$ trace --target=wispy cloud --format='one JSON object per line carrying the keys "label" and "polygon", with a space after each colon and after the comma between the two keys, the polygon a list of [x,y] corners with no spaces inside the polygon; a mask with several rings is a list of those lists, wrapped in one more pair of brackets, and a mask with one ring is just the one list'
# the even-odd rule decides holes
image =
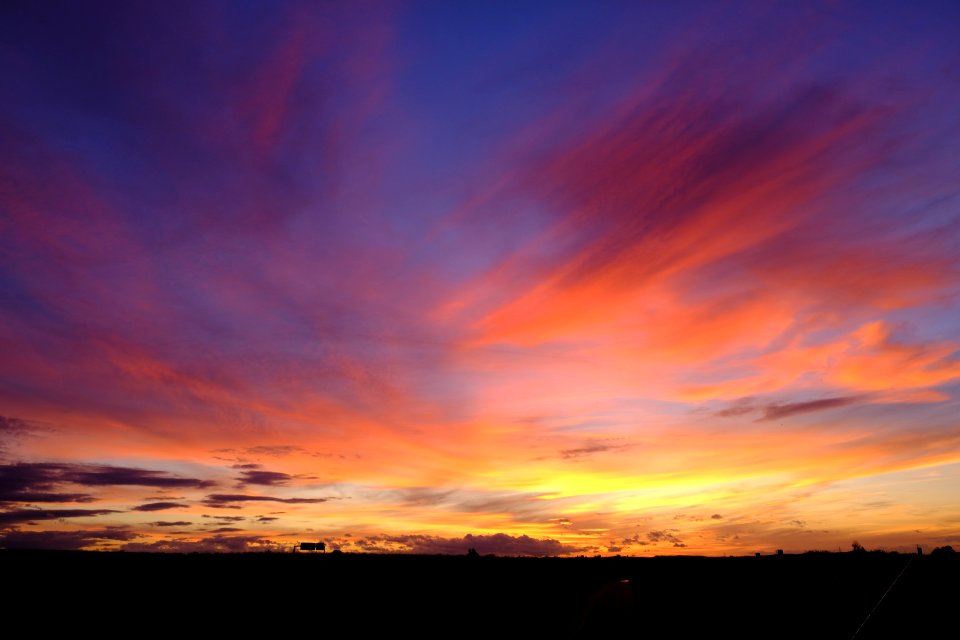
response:
{"label": "wispy cloud", "polygon": [[123,542],[136,539],[140,536],[133,531],[118,529],[94,529],[89,530],[61,531],[57,530],[41,531],[23,531],[17,530],[4,532],[0,532],[0,548],[13,549],[39,549],[72,550],[84,549],[104,543]]}
{"label": "wispy cloud", "polygon": [[241,476],[238,485],[242,487],[249,484],[271,486],[282,486],[287,484],[293,478],[289,474],[281,472],[258,470],[246,470],[241,472]]}
{"label": "wispy cloud", "polygon": [[272,502],[280,502],[290,504],[314,504],[326,502],[331,498],[313,498],[297,497],[285,498],[259,495],[241,494],[210,494],[202,501],[205,505],[217,508],[239,508],[236,503],[269,501]]}
{"label": "wispy cloud", "polygon": [[556,540],[532,538],[526,535],[514,536],[502,533],[490,535],[476,535],[468,534],[460,538],[446,538],[435,536],[413,535],[388,535],[370,536],[357,540],[355,544],[361,548],[371,552],[407,552],[421,554],[464,555],[472,548],[480,554],[489,554],[513,556],[544,556],[567,555],[580,551],[579,547],[564,544]]}
{"label": "wispy cloud", "polygon": [[147,503],[139,505],[133,508],[134,511],[140,511],[149,512],[189,507],[187,504],[175,502],[154,502],[152,503]]}
{"label": "wispy cloud", "polygon": [[763,410],[762,420],[774,420],[800,414],[826,410],[848,406],[862,402],[862,398],[854,396],[838,397],[800,402],[767,405]]}
{"label": "wispy cloud", "polygon": [[58,520],[70,518],[89,518],[117,513],[119,511],[108,509],[13,509],[15,510],[0,511],[0,527],[10,526],[18,523],[49,520]]}
{"label": "wispy cloud", "polygon": [[156,540],[149,542],[128,542],[120,547],[123,551],[140,552],[203,553],[238,553],[256,551],[275,551],[281,549],[281,545],[259,536],[231,536],[220,534],[216,534],[205,538],[195,539],[178,539]]}

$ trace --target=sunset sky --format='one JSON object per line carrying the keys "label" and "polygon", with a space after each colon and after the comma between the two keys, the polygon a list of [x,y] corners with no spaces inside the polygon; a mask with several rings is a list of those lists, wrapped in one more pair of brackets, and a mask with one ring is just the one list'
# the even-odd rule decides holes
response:
{"label": "sunset sky", "polygon": [[344,550],[559,555],[741,554],[864,547],[902,550],[960,543],[960,6],[955,2],[392,2],[3,2],[0,22],[0,547],[241,551],[319,540]]}

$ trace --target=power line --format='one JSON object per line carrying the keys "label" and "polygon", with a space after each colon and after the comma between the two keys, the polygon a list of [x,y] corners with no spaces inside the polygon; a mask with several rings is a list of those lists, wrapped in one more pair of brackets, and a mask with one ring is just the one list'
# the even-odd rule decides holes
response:
{"label": "power line", "polygon": [[851,640],[855,640],[855,639],[871,617],[900,578],[913,561],[913,557],[912,556],[901,571],[881,597],[873,608],[868,614],[856,631],[851,637]]}

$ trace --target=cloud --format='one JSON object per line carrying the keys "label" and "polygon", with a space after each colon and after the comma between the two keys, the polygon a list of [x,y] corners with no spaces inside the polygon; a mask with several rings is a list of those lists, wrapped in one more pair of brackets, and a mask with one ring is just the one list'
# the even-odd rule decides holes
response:
{"label": "cloud", "polygon": [[623,546],[636,545],[643,546],[647,546],[651,544],[647,539],[641,539],[640,534],[635,534],[632,536],[623,538],[621,542]]}
{"label": "cloud", "polygon": [[713,415],[720,417],[735,417],[751,413],[759,409],[756,399],[751,397],[738,399],[725,408],[721,410],[713,412]]}
{"label": "cloud", "polygon": [[545,512],[549,506],[542,498],[550,494],[494,491],[449,489],[426,487],[413,487],[378,493],[377,497],[391,498],[398,497],[402,504],[409,507],[435,507],[462,513],[507,513],[513,519],[519,521],[541,521],[546,520]]}
{"label": "cloud", "polygon": [[579,547],[562,543],[553,539],[537,539],[525,535],[515,536],[503,533],[478,535],[468,534],[460,538],[447,538],[425,535],[368,536],[357,540],[356,544],[364,550],[374,552],[402,552],[419,554],[464,555],[471,548],[483,555],[490,554],[512,556],[548,556],[569,555],[580,551]]}
{"label": "cloud", "polygon": [[404,503],[408,505],[441,505],[449,502],[458,495],[455,490],[447,489],[438,489],[430,487],[410,487],[401,489],[396,492]]}
{"label": "cloud", "polygon": [[0,416],[0,457],[5,456],[10,443],[19,441],[24,438],[37,435],[50,429],[42,426],[34,422],[6,416]]}
{"label": "cloud", "polygon": [[673,516],[673,520],[683,520],[693,522],[702,522],[708,519],[720,519],[723,517],[719,514],[714,514],[710,516],[697,515],[685,514],[678,514]]}
{"label": "cloud", "polygon": [[104,542],[115,541],[127,541],[135,539],[139,536],[135,532],[118,529],[103,529],[99,530],[53,531],[16,531],[0,532],[0,548],[11,549],[70,550],[78,550],[92,547]]}
{"label": "cloud", "polygon": [[777,404],[771,404],[764,407],[764,414],[761,420],[775,420],[799,414],[826,410],[853,405],[863,401],[862,396],[846,396],[840,397],[826,398],[812,401]]}
{"label": "cloud", "polygon": [[292,476],[286,473],[280,472],[257,470],[248,470],[242,472],[238,486],[243,486],[249,484],[269,486],[282,486],[288,483]]}
{"label": "cloud", "polygon": [[503,533],[488,535],[478,535],[468,534],[461,538],[437,538],[415,540],[412,549],[414,553],[429,554],[460,554],[471,548],[475,549],[481,554],[491,554],[513,556],[545,556],[568,555],[580,551],[579,547],[562,543],[553,539],[538,539],[524,535],[516,536]]}
{"label": "cloud", "polygon": [[684,546],[681,539],[672,532],[677,530],[652,530],[646,533],[646,536],[649,541],[653,543],[666,542],[674,543],[674,546]]}
{"label": "cloud", "polygon": [[133,507],[133,511],[141,511],[148,512],[166,510],[178,508],[185,508],[189,506],[183,503],[171,502],[156,502],[152,503],[148,503]]}
{"label": "cloud", "polygon": [[101,465],[58,465],[61,469],[61,480],[87,486],[133,486],[205,488],[215,485],[212,481],[178,477],[163,471]]}
{"label": "cloud", "polygon": [[221,527],[216,529],[211,530],[211,533],[225,533],[241,531],[244,530],[239,528],[233,527]]}
{"label": "cloud", "polygon": [[398,501],[406,508],[437,508],[460,513],[499,513],[508,514],[513,520],[528,522],[542,522],[550,519],[546,512],[551,506],[544,498],[551,494],[545,493],[519,492],[473,489],[461,489],[426,487],[408,487],[401,489],[369,492],[371,498],[393,502]]}
{"label": "cloud", "polygon": [[15,437],[34,433],[37,429],[30,422],[12,417],[0,416],[0,439],[10,437]]}
{"label": "cloud", "polygon": [[148,542],[133,542],[122,545],[119,549],[132,552],[198,553],[238,553],[247,552],[278,551],[283,549],[283,546],[258,536],[229,536],[218,534],[213,536],[197,540],[187,540],[179,539]]}
{"label": "cloud", "polygon": [[0,504],[7,502],[92,502],[95,498],[89,494],[85,493],[54,491],[58,484],[65,482],[61,479],[59,466],[55,465],[18,463],[7,465],[0,465]]}
{"label": "cloud", "polygon": [[194,523],[187,521],[156,521],[148,523],[152,526],[161,527],[188,526],[190,526]]}
{"label": "cloud", "polygon": [[[662,400],[726,399],[753,393],[818,392],[844,398],[868,389],[925,388],[957,380],[960,370],[949,356],[957,347],[947,338],[894,345],[852,337],[827,353],[821,343],[862,323],[909,309],[920,311],[954,298],[958,264],[943,231],[947,211],[917,221],[905,213],[876,225],[874,213],[897,191],[866,193],[857,186],[912,160],[919,151],[897,132],[913,110],[913,97],[884,100],[883,82],[873,70],[852,85],[798,77],[770,95],[764,87],[781,84],[777,64],[755,61],[734,69],[726,45],[681,50],[604,118],[583,122],[568,136],[557,130],[556,145],[518,179],[516,191],[542,206],[546,220],[516,248],[472,282],[458,317],[472,326],[475,350],[511,347],[523,355],[574,354],[580,366],[550,363],[539,377],[515,362],[518,374],[503,366],[503,386],[535,378],[540,389],[553,382],[552,399],[591,391],[582,363],[595,363],[601,403],[617,390],[629,394],[629,380],[645,380],[645,396]],[[937,178],[919,183],[902,175],[920,201],[954,197]],[[774,42],[765,42],[773,58],[791,66],[797,59]],[[728,417],[756,410],[748,403],[724,410]],[[797,413],[830,408],[823,404],[795,408]]]}
{"label": "cloud", "polygon": [[553,506],[549,501],[544,499],[551,495],[547,493],[536,493],[493,491],[479,491],[477,492],[466,492],[448,506],[449,510],[466,513],[499,513],[508,514],[511,519],[518,522],[548,522],[552,516],[550,511]]}
{"label": "cloud", "polygon": [[[883,320],[876,320],[848,328],[834,339],[803,342],[796,338],[781,348],[758,357],[756,361],[757,366],[776,373],[776,378],[785,381],[795,379],[811,371],[818,371],[823,384],[839,390],[852,391],[868,400],[879,402],[927,403],[944,401],[950,397],[933,389],[960,379],[960,342],[941,339],[924,339],[912,336],[905,327]],[[758,379],[742,379],[738,384],[757,384]]]}
{"label": "cloud", "polygon": [[297,453],[302,453],[306,451],[303,447],[294,445],[260,445],[244,449],[243,452],[248,455],[260,455],[272,457],[285,457]]}
{"label": "cloud", "polygon": [[37,473],[37,469],[29,468],[23,468],[18,465],[0,466],[0,504],[14,502],[92,502],[97,499],[88,493],[71,493],[60,491],[53,491],[57,484],[44,473]]}
{"label": "cloud", "polygon": [[204,514],[200,517],[206,518],[210,518],[222,521],[223,522],[238,522],[242,521],[247,518],[243,516],[232,516],[214,515]]}
{"label": "cloud", "polygon": [[255,520],[257,521],[255,522],[263,523],[275,521],[279,519],[278,517],[270,516],[258,516]]}
{"label": "cloud", "polygon": [[19,509],[0,512],[0,526],[9,526],[16,523],[43,520],[52,520],[83,517],[93,517],[115,513],[120,513],[120,511],[108,509]]}
{"label": "cloud", "polygon": [[280,502],[290,504],[311,504],[327,502],[331,498],[282,498],[258,495],[238,494],[212,494],[207,496],[202,502],[208,506],[219,508],[238,508],[234,503],[240,502],[263,501]]}
{"label": "cloud", "polygon": [[[624,314],[650,313],[637,298],[645,293],[659,308],[653,322],[641,324],[643,343],[673,360],[699,347],[716,354],[729,343],[749,339],[739,321],[754,320],[756,293],[734,295],[722,287],[716,295],[688,289],[693,282],[705,288],[722,275],[725,261],[762,259],[750,250],[763,249],[762,260],[781,267],[776,248],[808,224],[820,224],[819,215],[829,215],[811,203],[821,191],[840,185],[849,176],[828,170],[824,157],[833,154],[836,163],[852,148],[872,147],[870,132],[889,116],[882,110],[859,104],[839,87],[816,86],[798,87],[778,100],[731,106],[724,95],[710,93],[706,70],[725,62],[693,59],[681,62],[660,86],[643,89],[648,103],[615,121],[604,122],[553,156],[523,180],[559,217],[553,244],[563,248],[546,260],[539,254],[511,256],[510,269],[501,274],[511,292],[526,284],[511,301],[492,310],[476,324],[485,341],[527,345],[591,335],[618,328],[615,322]],[[790,249],[814,249],[794,241]],[[666,157],[662,149],[675,150]]]}
{"label": "cloud", "polygon": [[[220,453],[238,453],[247,456],[262,456],[278,458],[282,458],[294,455],[300,455],[314,457],[335,457],[344,458],[343,454],[335,454],[309,450],[301,446],[295,445],[260,445],[241,449],[233,448],[221,448],[213,451]],[[262,464],[248,462],[243,458],[225,458],[213,456],[218,459],[234,461],[235,463],[232,467],[238,469],[256,469],[262,467]]]}
{"label": "cloud", "polygon": [[866,395],[853,395],[831,397],[807,401],[787,402],[763,402],[756,398],[751,397],[738,399],[725,408],[712,413],[718,417],[735,417],[761,411],[762,415],[757,421],[767,421],[781,419],[801,414],[823,411],[878,400],[883,398],[872,398]]}
{"label": "cloud", "polygon": [[166,472],[133,468],[98,465],[47,463],[19,463],[0,465],[0,502],[90,502],[96,499],[88,493],[56,491],[61,485],[70,484],[91,487],[117,486],[185,487],[204,488],[211,486],[212,482],[170,475]]}
{"label": "cloud", "polygon": [[594,444],[588,446],[563,450],[559,451],[563,459],[574,459],[584,457],[596,453],[611,451],[620,451],[626,449],[628,445]]}

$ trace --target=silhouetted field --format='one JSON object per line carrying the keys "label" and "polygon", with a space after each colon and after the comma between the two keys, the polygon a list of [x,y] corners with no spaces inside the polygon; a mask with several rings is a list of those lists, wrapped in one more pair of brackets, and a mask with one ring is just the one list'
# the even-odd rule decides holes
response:
{"label": "silhouetted field", "polygon": [[722,636],[738,638],[850,638],[901,572],[902,576],[860,632],[858,638],[914,638],[957,637],[952,609],[959,600],[960,560],[879,553],[812,554],[729,558],[515,558],[448,556],[318,554],[157,554],[27,551],[0,551],[6,616],[35,621],[38,630],[99,632],[100,637],[137,637],[137,633],[219,637],[232,633],[270,637],[366,637],[372,633],[411,632],[418,635],[458,637],[494,634],[498,636],[670,638]]}

